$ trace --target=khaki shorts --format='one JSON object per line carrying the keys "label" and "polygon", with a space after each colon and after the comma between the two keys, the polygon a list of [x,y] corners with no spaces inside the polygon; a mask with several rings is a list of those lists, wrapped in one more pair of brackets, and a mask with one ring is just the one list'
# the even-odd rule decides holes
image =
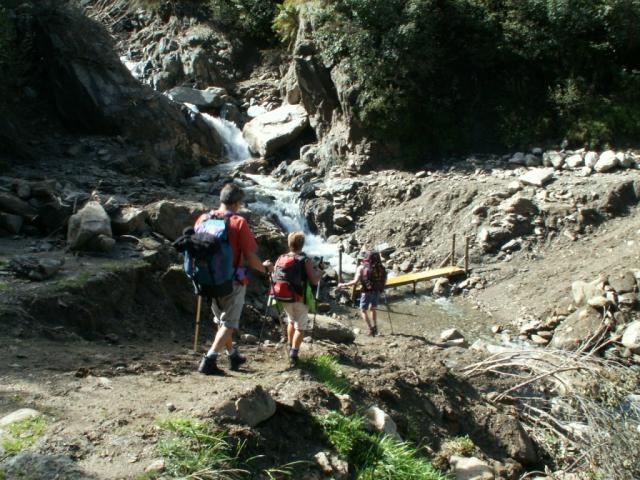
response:
{"label": "khaki shorts", "polygon": [[282,304],[286,313],[287,313],[288,322],[293,324],[296,330],[306,331],[311,329],[311,322],[308,313],[308,306],[300,302],[295,302],[289,303],[283,302]]}
{"label": "khaki shorts", "polygon": [[238,329],[241,316],[244,304],[246,291],[246,285],[235,285],[233,288],[232,293],[225,297],[212,299],[212,311],[214,315],[214,321],[222,326],[233,329]]}

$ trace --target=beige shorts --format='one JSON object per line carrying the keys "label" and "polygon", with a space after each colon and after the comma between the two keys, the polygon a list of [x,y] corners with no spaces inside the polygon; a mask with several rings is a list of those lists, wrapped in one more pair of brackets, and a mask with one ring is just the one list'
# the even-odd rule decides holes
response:
{"label": "beige shorts", "polygon": [[311,329],[311,322],[308,313],[308,306],[300,302],[287,303],[283,302],[282,304],[287,315],[288,322],[293,324],[296,330],[306,331]]}
{"label": "beige shorts", "polygon": [[212,311],[214,315],[214,321],[222,326],[233,329],[238,329],[240,320],[244,305],[246,289],[246,285],[239,285],[235,284],[233,288],[232,293],[227,296],[216,299],[212,299]]}

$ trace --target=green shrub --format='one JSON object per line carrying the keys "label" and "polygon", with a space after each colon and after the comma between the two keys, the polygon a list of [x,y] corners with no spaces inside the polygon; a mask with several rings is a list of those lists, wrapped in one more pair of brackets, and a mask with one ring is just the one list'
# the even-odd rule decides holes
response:
{"label": "green shrub", "polygon": [[277,14],[274,19],[272,27],[281,41],[287,44],[290,48],[295,40],[299,24],[299,13],[298,11],[301,0],[284,0],[284,3],[276,5],[277,10]]}
{"label": "green shrub", "polygon": [[255,39],[263,41],[269,41],[273,40],[272,24],[277,13],[277,9],[275,4],[269,0],[207,0],[207,5],[213,20],[224,26],[238,31]]}

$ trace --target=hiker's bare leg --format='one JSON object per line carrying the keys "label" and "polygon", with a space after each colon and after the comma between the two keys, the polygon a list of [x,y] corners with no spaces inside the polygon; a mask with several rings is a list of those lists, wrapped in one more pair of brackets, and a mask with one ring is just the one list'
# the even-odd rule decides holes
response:
{"label": "hiker's bare leg", "polygon": [[218,330],[215,337],[212,347],[215,353],[220,353],[224,349],[230,352],[233,346],[232,337],[233,329],[223,326],[219,326]]}
{"label": "hiker's bare leg", "polygon": [[[294,343],[294,338],[296,330],[294,325],[293,322],[289,322],[287,328],[287,333],[288,345],[291,347]],[[296,348],[298,347],[293,347]]]}
{"label": "hiker's bare leg", "polygon": [[294,332],[295,332],[293,336],[292,347],[299,350],[302,342],[305,335],[305,332],[301,330],[295,330],[294,328]]}
{"label": "hiker's bare leg", "polygon": [[368,315],[366,310],[362,310],[361,312],[363,320],[364,320],[368,328],[371,328],[371,325],[369,321]]}
{"label": "hiker's bare leg", "polygon": [[370,309],[371,317],[372,321],[372,325],[371,326],[375,328],[377,324],[376,325],[377,315],[377,311],[375,307],[371,306]]}

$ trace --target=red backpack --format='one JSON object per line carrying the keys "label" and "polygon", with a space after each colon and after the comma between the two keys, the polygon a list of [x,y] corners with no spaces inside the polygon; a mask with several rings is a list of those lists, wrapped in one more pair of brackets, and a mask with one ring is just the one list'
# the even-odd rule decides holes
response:
{"label": "red backpack", "polygon": [[368,253],[363,261],[363,267],[361,279],[364,291],[370,292],[374,291],[379,292],[383,292],[386,282],[387,276],[387,272],[382,263],[379,253],[372,251]]}
{"label": "red backpack", "polygon": [[303,284],[306,280],[305,263],[307,258],[304,254],[300,255],[296,255],[292,253],[287,253],[279,257],[274,267],[273,284],[270,294],[276,299],[283,302],[297,302],[302,300],[303,296],[304,288]]}

